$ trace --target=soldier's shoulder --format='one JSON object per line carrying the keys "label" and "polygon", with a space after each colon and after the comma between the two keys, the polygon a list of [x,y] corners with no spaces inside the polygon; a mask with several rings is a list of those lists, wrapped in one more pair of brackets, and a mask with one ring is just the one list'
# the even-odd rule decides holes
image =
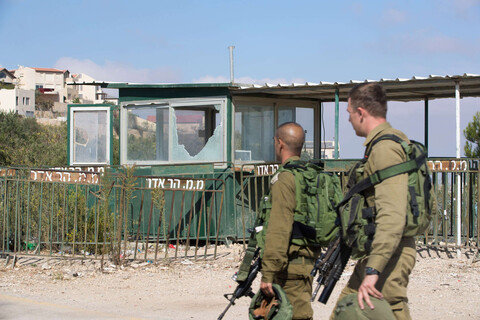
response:
{"label": "soldier's shoulder", "polygon": [[295,182],[294,180],[295,178],[292,172],[288,171],[277,171],[277,173],[275,173],[271,180],[271,183],[272,185],[278,182],[281,184],[294,184]]}
{"label": "soldier's shoulder", "polygon": [[387,134],[394,135],[407,142],[408,143],[410,143],[410,141],[406,134],[400,130],[396,129],[392,127],[393,128],[386,129],[382,134],[382,135]]}

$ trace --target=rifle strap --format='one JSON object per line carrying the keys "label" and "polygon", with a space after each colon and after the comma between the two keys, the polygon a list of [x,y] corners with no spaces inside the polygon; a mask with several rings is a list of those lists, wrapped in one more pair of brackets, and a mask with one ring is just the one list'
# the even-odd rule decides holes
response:
{"label": "rifle strap", "polygon": [[237,274],[237,282],[241,282],[246,280],[249,274],[252,262],[255,255],[255,253],[257,245],[257,241],[255,235],[255,231],[252,233],[250,238],[248,244],[244,257]]}
{"label": "rifle strap", "polygon": [[410,172],[419,168],[424,161],[426,156],[425,154],[422,154],[414,159],[391,166],[381,170],[377,171],[371,175],[359,182],[350,189],[341,202],[338,206],[339,207],[343,205],[348,202],[353,195],[361,192],[372,186],[373,186],[391,177],[401,174]]}

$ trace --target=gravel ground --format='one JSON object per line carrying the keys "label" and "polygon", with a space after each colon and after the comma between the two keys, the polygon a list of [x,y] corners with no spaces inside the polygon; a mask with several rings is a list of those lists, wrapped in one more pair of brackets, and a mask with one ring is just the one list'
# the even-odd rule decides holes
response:
{"label": "gravel ground", "polygon": [[[229,302],[222,295],[232,292],[236,286],[231,277],[240,264],[242,245],[230,245],[229,247],[219,246],[217,254],[217,259],[213,259],[212,252],[198,260],[185,258],[174,260],[161,259],[157,264],[147,262],[141,263],[129,263],[119,268],[107,262],[101,271],[99,260],[61,260],[53,258],[42,258],[20,257],[13,269],[11,260],[7,265],[5,259],[0,259],[0,319],[34,319],[28,308],[14,314],[2,314],[3,307],[15,301],[53,308],[78,310],[76,318],[169,319],[216,319]],[[478,254],[471,251],[463,251],[461,259],[456,259],[456,253],[423,248],[418,250],[417,262],[410,279],[409,291],[410,307],[413,319],[480,319],[480,261],[477,261]],[[313,303],[315,319],[327,319],[338,295],[352,271],[354,262],[350,262],[326,306],[318,302]],[[224,319],[247,319],[247,310],[250,298],[242,298],[230,309]],[[94,313],[96,317],[82,316],[82,310]],[[259,287],[259,276],[254,284],[254,291]]]}

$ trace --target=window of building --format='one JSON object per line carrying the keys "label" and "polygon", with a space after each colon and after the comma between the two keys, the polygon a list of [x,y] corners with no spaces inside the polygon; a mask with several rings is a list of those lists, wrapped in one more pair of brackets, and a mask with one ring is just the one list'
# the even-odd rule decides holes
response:
{"label": "window of building", "polygon": [[306,107],[295,107],[285,106],[281,105],[278,109],[278,126],[286,122],[297,122],[302,126],[305,131],[305,143],[302,152],[302,158],[306,160],[315,158],[314,157],[314,109]]}
{"label": "window of building", "polygon": [[121,118],[122,124],[122,134],[121,159],[122,163],[152,164],[166,162],[225,162],[225,151],[224,111],[227,99],[208,99],[183,99],[160,102],[156,101],[151,104],[139,103],[131,103],[123,105]]}
{"label": "window of building", "polygon": [[16,96],[16,106],[20,105],[19,104],[19,98],[20,97]]}
{"label": "window of building", "polygon": [[314,158],[315,153],[314,146],[315,135],[314,124],[314,109],[318,104],[306,102],[291,102],[255,99],[238,99],[235,103],[235,112],[234,147],[235,153],[234,157],[236,161],[246,162],[250,161],[255,162],[271,162],[276,160],[273,139],[275,133],[275,129],[280,125],[286,122],[296,122],[300,124],[306,132],[306,141],[301,157],[306,160]]}
{"label": "window of building", "polygon": [[30,105],[30,99],[31,98],[27,97],[25,99],[25,105]]}
{"label": "window of building", "polygon": [[235,160],[252,161],[275,161],[274,144],[273,138],[275,129],[274,124],[274,106],[236,105],[235,112],[235,131],[234,135],[235,143]]}
{"label": "window of building", "polygon": [[110,107],[72,107],[70,110],[70,165],[85,165],[106,164],[110,163]]}

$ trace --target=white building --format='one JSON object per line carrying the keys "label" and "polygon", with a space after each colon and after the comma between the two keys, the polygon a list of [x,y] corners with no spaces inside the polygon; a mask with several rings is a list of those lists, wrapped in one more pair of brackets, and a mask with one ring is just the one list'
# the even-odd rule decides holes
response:
{"label": "white building", "polygon": [[15,71],[18,87],[25,90],[35,90],[42,89],[42,93],[49,96],[51,101],[63,103],[67,101],[67,91],[66,80],[70,74],[68,70],[63,70],[48,68],[33,68],[21,66]]}
{"label": "white building", "polygon": [[[326,159],[334,159],[335,157],[335,141],[322,141],[321,144],[321,158]],[[340,153],[340,146],[338,149],[338,153]]]}
{"label": "white building", "polygon": [[15,83],[16,78],[14,74],[6,69],[4,68],[0,68],[0,82],[6,83],[7,84],[11,84]]}
{"label": "white building", "polygon": [[34,117],[35,105],[35,90],[28,90],[17,87],[17,79],[13,73],[4,68],[0,70],[0,111],[7,112],[16,112],[21,115],[29,117]]}
{"label": "white building", "polygon": [[[335,141],[322,141],[321,144],[321,159],[334,159],[335,151]],[[309,141],[307,140],[304,145],[303,152],[305,152],[309,154],[311,159],[312,157],[313,159],[314,150],[314,146],[313,141]]]}
{"label": "white building", "polygon": [[[92,83],[96,80],[85,74],[82,73],[78,74],[73,74],[67,81],[69,82],[68,89],[68,93],[67,100],[72,103],[77,97],[80,103],[87,104],[94,104],[103,103],[107,98],[107,94],[103,92],[100,86],[88,85],[80,84],[83,83]],[[80,83],[78,84],[72,84],[70,83]]]}
{"label": "white building", "polygon": [[[0,110],[17,112],[22,115],[29,116],[34,116],[35,108],[36,103],[42,104],[43,102],[52,103],[52,110],[58,112],[66,112],[67,103],[72,103],[78,98],[78,103],[89,104],[97,104],[102,103],[108,99],[107,94],[103,92],[100,86],[86,85],[82,83],[92,83],[96,80],[85,74],[75,74],[70,77],[70,71],[50,68],[35,68],[20,66],[17,70],[11,71],[4,68],[0,70],[0,84],[5,84],[0,87]],[[70,84],[78,82],[80,84],[67,85],[67,80]]]}

